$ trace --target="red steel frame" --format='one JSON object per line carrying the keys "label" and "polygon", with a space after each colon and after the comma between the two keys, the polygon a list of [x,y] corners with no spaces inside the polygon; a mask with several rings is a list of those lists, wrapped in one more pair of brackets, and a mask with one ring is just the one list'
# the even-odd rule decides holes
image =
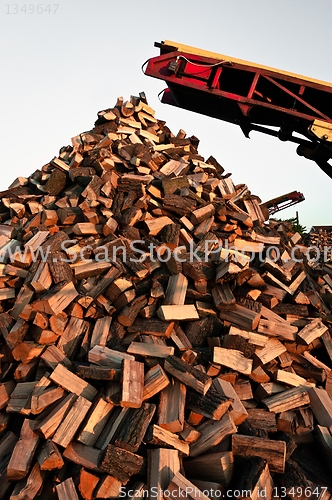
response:
{"label": "red steel frame", "polygon": [[[332,168],[327,162],[332,156],[332,144],[315,137],[307,128],[316,120],[332,124],[332,85],[326,84],[276,70],[227,60],[225,61],[198,54],[180,51],[173,47],[162,44],[156,44],[160,49],[162,54],[149,60],[145,70],[145,74],[165,81],[169,87],[163,91],[162,102],[203,114],[239,125],[247,137],[252,129],[299,144],[298,153],[316,161],[327,174],[332,177]],[[294,132],[303,136],[294,136]]]}

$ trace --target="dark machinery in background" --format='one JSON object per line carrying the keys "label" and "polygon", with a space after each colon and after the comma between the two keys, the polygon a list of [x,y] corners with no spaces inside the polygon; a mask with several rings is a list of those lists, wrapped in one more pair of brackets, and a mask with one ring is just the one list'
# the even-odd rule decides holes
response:
{"label": "dark machinery in background", "polygon": [[[166,81],[168,88],[163,91],[161,101],[172,105],[239,125],[247,138],[252,130],[277,137],[283,141],[289,141],[298,144],[297,150],[298,154],[316,162],[327,175],[332,179],[332,166],[328,163],[332,156],[332,84],[230,57],[169,41],[154,44],[160,48],[160,55],[148,60],[144,74]],[[292,205],[304,199],[303,195],[288,199]],[[280,198],[288,197],[291,193]]]}
{"label": "dark machinery in background", "polygon": [[269,210],[269,215],[273,215],[279,211],[294,205],[300,202],[306,200],[303,194],[297,191],[293,191],[293,192],[277,197],[266,202],[261,205],[265,207]]}

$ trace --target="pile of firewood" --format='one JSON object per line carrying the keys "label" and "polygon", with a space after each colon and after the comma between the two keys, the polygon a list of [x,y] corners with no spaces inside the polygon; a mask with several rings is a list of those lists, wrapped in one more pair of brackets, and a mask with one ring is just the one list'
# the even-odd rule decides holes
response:
{"label": "pile of firewood", "polygon": [[318,230],[314,227],[309,233],[308,237],[309,241],[309,246],[313,248],[312,255],[320,262],[332,262],[332,226],[327,226],[328,229],[324,229],[318,228]]}
{"label": "pile of firewood", "polygon": [[120,98],[114,108],[99,112],[94,128],[73,138],[71,146],[63,147],[57,157],[27,178],[20,177],[1,195],[0,214],[0,330],[1,336],[0,433],[0,499],[70,500],[121,497],[216,499],[220,497],[280,498],[330,498],[332,462],[332,350],[331,327],[332,265],[309,263],[299,233],[293,234],[287,224],[267,219],[268,215],[244,184],[237,185],[212,156],[205,161],[197,152],[198,140],[181,130],[175,135],[154,114],[143,94],[124,103]]}

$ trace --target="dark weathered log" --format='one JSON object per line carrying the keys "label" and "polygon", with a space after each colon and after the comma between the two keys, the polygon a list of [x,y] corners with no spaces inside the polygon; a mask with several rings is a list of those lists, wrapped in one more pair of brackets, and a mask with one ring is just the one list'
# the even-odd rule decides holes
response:
{"label": "dark weathered log", "polygon": [[83,365],[79,365],[77,368],[76,373],[79,377],[83,379],[104,380],[120,380],[121,374],[121,370],[112,368],[94,366],[94,365],[87,366]]}
{"label": "dark weathered log", "polygon": [[138,450],[142,442],[146,432],[155,412],[156,408],[154,404],[143,403],[140,409],[130,409],[126,415],[120,430],[115,441],[115,445],[134,453]]}
{"label": "dark weathered log", "polygon": [[100,468],[108,474],[118,479],[121,483],[126,484],[132,475],[139,473],[142,468],[145,460],[140,456],[111,444],[109,444],[103,457],[100,463]]}
{"label": "dark weathered log", "polygon": [[251,436],[246,436],[238,434],[232,436],[232,450],[234,455],[239,455],[245,457],[259,457],[265,459],[269,465],[269,469],[273,472],[283,473],[285,469],[286,449],[286,443],[283,441],[273,441]]}

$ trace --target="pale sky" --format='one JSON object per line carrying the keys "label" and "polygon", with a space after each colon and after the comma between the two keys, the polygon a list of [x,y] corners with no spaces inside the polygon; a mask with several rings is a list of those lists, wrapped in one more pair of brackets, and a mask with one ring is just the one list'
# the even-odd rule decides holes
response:
{"label": "pale sky", "polygon": [[246,183],[251,191],[264,201],[294,190],[304,192],[306,201],[278,214],[282,218],[292,217],[298,209],[301,223],[306,226],[332,224],[331,198],[332,181],[316,164],[297,155],[295,144],[281,142],[277,139],[252,132],[248,141],[237,126],[162,104],[158,100],[158,93],[166,86],[163,81],[144,76],[140,68],[146,60],[159,54],[153,43],[167,39],[323,80],[332,82],[332,67],[330,54],[332,45],[332,0],[170,0],[163,2],[148,0],[125,0],[118,2],[111,0],[57,0],[58,5],[44,1],[25,3],[20,0],[15,4],[8,1],[0,4],[0,59],[2,72],[0,81],[2,164],[0,190],[5,190],[17,176],[27,176],[57,155],[61,147],[70,143],[71,137],[92,128],[98,111],[114,105],[118,96],[129,97],[144,91],[158,118],[165,120],[175,134],[181,128],[200,139],[199,153],[207,158],[211,154],[232,174],[234,183]]}

